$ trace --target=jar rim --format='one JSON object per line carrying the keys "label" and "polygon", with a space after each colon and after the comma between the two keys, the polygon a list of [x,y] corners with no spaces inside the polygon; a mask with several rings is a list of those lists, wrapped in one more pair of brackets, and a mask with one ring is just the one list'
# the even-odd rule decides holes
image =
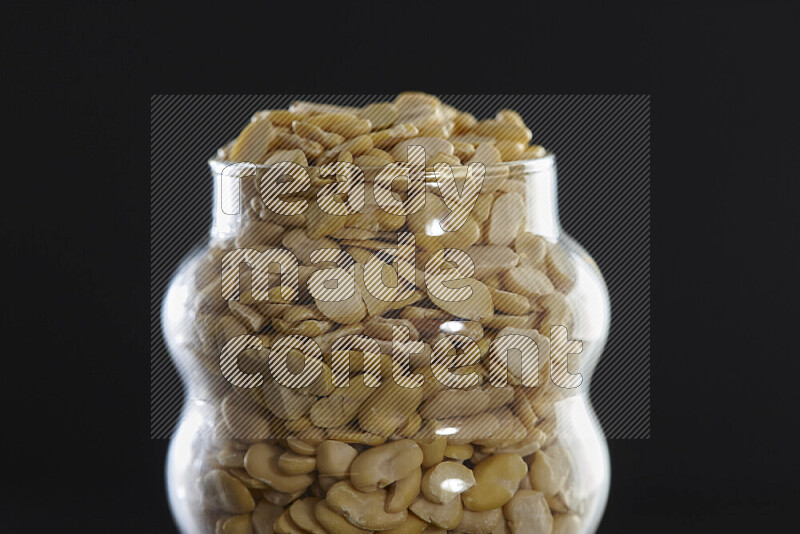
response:
{"label": "jar rim", "polygon": [[[555,153],[549,152],[546,155],[539,158],[512,161],[489,164],[485,164],[487,168],[494,168],[504,166],[522,170],[527,173],[538,172],[550,168],[554,166],[556,157]],[[249,162],[234,161],[222,159],[215,156],[208,160],[208,164],[213,167],[224,166],[228,166],[238,164],[249,164],[255,166],[256,169],[266,169],[271,166],[261,163],[258,164]],[[365,166],[363,169],[375,170],[383,168],[383,166]],[[317,168],[317,165],[308,165],[307,168]],[[464,166],[467,164],[463,164],[459,166]]]}

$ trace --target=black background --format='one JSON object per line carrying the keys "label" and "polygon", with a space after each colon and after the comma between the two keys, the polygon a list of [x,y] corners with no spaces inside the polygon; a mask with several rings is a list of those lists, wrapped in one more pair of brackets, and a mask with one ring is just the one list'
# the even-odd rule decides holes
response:
{"label": "black background", "polygon": [[654,6],[638,2],[486,4],[442,6],[407,1],[403,5],[337,4],[323,8],[304,3],[251,7],[241,3],[181,8],[142,4],[126,9],[99,3],[60,6],[18,2],[7,7],[2,38],[7,153],[2,216],[5,242],[4,371],[3,483],[0,487],[0,532],[174,532],[162,488],[165,441],[149,440],[149,309],[148,270],[149,98],[162,93],[389,93],[414,88],[435,93],[652,93],[652,439],[611,442],[613,488],[600,532],[784,531],[799,496],[794,379],[799,366],[792,346],[797,240],[791,203],[796,195],[797,122],[793,107],[799,91],[796,61],[798,8],[788,3],[667,2]]}

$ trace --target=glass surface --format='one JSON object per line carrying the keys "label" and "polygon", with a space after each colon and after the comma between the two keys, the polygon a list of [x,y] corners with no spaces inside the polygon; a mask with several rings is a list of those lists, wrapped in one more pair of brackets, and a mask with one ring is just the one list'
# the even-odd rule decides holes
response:
{"label": "glass surface", "polygon": [[[177,271],[165,297],[162,316],[165,338],[188,391],[184,412],[170,446],[167,470],[168,495],[176,521],[183,533],[424,531],[586,533],[596,530],[606,502],[610,473],[607,446],[589,402],[590,377],[605,344],[610,318],[608,294],[598,267],[581,247],[561,230],[558,220],[555,156],[540,159],[486,166],[486,176],[474,207],[459,231],[443,232],[442,191],[431,172],[426,173],[425,208],[406,217],[385,213],[371,192],[379,169],[364,169],[365,203],[361,212],[344,216],[324,214],[314,205],[315,193],[330,183],[312,174],[311,189],[292,198],[310,202],[303,215],[281,215],[267,209],[256,182],[266,167],[210,161],[215,183],[214,221],[208,245],[192,253]],[[288,285],[275,271],[258,279],[270,282],[269,300],[253,298],[256,269],[240,268],[240,298],[224,299],[222,279],[232,250],[289,250],[300,259],[296,300],[277,301],[275,287]],[[388,265],[401,231],[415,236],[415,270],[408,299],[388,303],[373,296],[363,278],[366,261],[373,256],[388,262],[381,275],[385,285],[400,284]],[[472,259],[471,295],[466,301],[444,302],[433,289],[437,251],[443,247],[462,250]],[[288,351],[283,361],[295,378],[315,368],[319,376],[301,388],[282,387],[271,377],[276,368],[268,357],[291,335],[313,338],[322,358],[304,360],[298,351]],[[336,264],[341,271],[354,273],[355,293],[344,302],[326,303],[312,297],[307,284],[320,271]],[[581,341],[581,352],[551,363],[551,325],[566,326],[568,339]],[[336,339],[358,334],[376,343],[360,345],[343,360],[334,358]],[[348,255],[312,264],[310,250],[336,247]],[[401,334],[414,342],[407,369],[397,370]],[[421,388],[401,387],[392,378],[400,371],[425,377]],[[551,378],[551,366],[560,368],[559,383],[580,380],[578,388],[559,387]],[[230,340],[241,337],[241,343],[259,341],[261,349],[235,350]],[[531,359],[522,338],[533,341],[538,351],[538,375]],[[468,376],[477,384],[453,388],[441,382]],[[334,383],[334,376],[350,380],[347,388]],[[515,334],[518,344],[502,344]]]}

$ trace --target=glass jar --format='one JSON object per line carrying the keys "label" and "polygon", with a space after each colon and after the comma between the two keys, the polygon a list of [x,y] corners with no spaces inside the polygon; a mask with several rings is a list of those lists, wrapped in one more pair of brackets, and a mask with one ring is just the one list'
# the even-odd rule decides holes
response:
{"label": "glass jar", "polygon": [[[443,231],[447,209],[437,180],[425,172],[425,207],[408,217],[387,213],[375,200],[376,169],[363,170],[364,201],[359,212],[336,216],[321,211],[314,201],[321,187],[347,178],[321,179],[318,169],[310,169],[310,189],[291,193],[288,199],[308,202],[303,214],[282,215],[266,208],[261,186],[268,167],[209,161],[215,181],[214,221],[209,245],[191,254],[174,276],[163,303],[163,332],[187,390],[186,405],[170,446],[167,469],[168,496],[179,529],[185,533],[430,531],[583,533],[596,531],[606,502],[610,473],[607,446],[588,400],[589,377],[602,351],[610,320],[608,294],[598,268],[584,250],[561,230],[557,214],[555,157],[550,155],[529,161],[489,165],[475,204],[458,230]],[[236,249],[291,251],[299,260],[296,285],[287,269],[280,276]],[[401,235],[413,234],[415,270],[400,299],[398,295],[405,279],[389,266]],[[386,287],[396,286],[395,300],[376,297],[376,279],[363,276],[370,257],[383,260],[376,271]],[[349,284],[356,286],[346,299],[328,303],[322,295]],[[441,255],[441,248],[464,250],[472,261],[473,273],[458,254]],[[333,284],[313,275],[326,269],[342,276]],[[311,261],[311,251],[330,247],[348,252],[321,254]],[[393,198],[407,201],[411,193],[404,189]],[[251,267],[238,269],[243,257]]]}

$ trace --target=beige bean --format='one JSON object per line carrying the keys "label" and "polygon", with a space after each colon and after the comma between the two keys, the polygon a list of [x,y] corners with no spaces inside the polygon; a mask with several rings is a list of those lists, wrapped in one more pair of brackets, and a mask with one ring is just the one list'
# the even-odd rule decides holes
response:
{"label": "beige bean", "polygon": [[401,317],[413,321],[426,320],[443,321],[452,317],[451,315],[441,310],[430,308],[425,308],[414,306],[407,306],[401,310]]}
{"label": "beige bean", "polygon": [[452,142],[454,150],[453,155],[459,158],[460,161],[465,161],[469,159],[473,156],[475,152],[475,148],[472,144],[468,143],[460,142]]}
{"label": "beige bean", "polygon": [[543,493],[545,497],[552,497],[558,493],[563,489],[570,472],[570,463],[568,453],[563,447],[557,445],[553,445],[544,450],[540,450],[535,455],[530,470],[530,480],[533,488]]}
{"label": "beige bean", "polygon": [[313,339],[320,348],[324,354],[331,354],[333,343],[338,339],[345,336],[362,333],[363,327],[361,324],[349,324]]}
{"label": "beige bean", "polygon": [[275,490],[287,493],[292,493],[308,487],[313,481],[313,477],[307,474],[288,475],[280,468],[279,461],[280,456],[284,450],[279,446],[261,442],[251,445],[245,456],[245,468],[250,475],[266,483]]}
{"label": "beige bean", "polygon": [[500,151],[495,146],[493,141],[481,142],[477,145],[475,152],[472,156],[466,163],[482,163],[485,165],[493,165],[502,162],[502,157]]}
{"label": "beige bean", "polygon": [[553,517],[553,527],[552,534],[578,534],[581,530],[582,523],[579,517],[574,514],[559,514],[554,516]]}
{"label": "beige bean", "polygon": [[331,320],[341,324],[352,324],[357,323],[363,319],[367,313],[367,309],[359,288],[356,284],[354,292],[348,299],[340,301],[329,301],[315,300],[316,305],[320,312]]}
{"label": "beige bean", "polygon": [[359,491],[348,481],[342,481],[331,487],[326,496],[326,501],[332,510],[342,515],[351,524],[359,528],[367,530],[386,530],[397,527],[405,521],[408,515],[407,511],[391,513],[385,511],[385,505],[387,498],[387,491],[383,489],[378,489],[368,492]]}
{"label": "beige bean", "polygon": [[290,420],[294,420],[307,415],[312,405],[316,400],[314,396],[304,394],[296,389],[285,387],[273,380],[269,379],[264,381],[263,387],[259,391],[260,395],[259,399],[267,408],[272,414],[281,419]]}
{"label": "beige bean", "polygon": [[281,470],[285,473],[291,475],[305,474],[313,472],[316,468],[316,458],[291,452],[284,452],[279,456],[278,464]]}
{"label": "beige bean", "polygon": [[416,498],[419,495],[422,477],[422,468],[417,468],[407,476],[392,483],[388,491],[386,506],[385,508],[387,512],[400,512],[407,509]]}
{"label": "beige bean", "polygon": [[[307,210],[305,214],[306,218],[306,233],[307,237],[313,240],[319,239],[335,233],[344,227],[347,219],[345,215],[330,214],[322,210],[317,202],[309,202]],[[331,245],[328,241],[321,243]],[[339,248],[337,247],[328,247],[331,248]]]}
{"label": "beige bean", "polygon": [[297,432],[297,437],[306,441],[315,446],[317,446],[326,439],[326,434],[325,430],[317,427],[313,427],[302,431]]}
{"label": "beige bean", "polygon": [[349,473],[351,464],[358,454],[357,450],[348,444],[333,440],[326,440],[318,445],[316,464],[320,475],[337,476],[347,475]]}
{"label": "beige bean", "polygon": [[490,412],[485,412],[477,414],[439,419],[440,431],[447,435],[448,440],[448,444],[462,444],[469,443],[488,435],[496,431],[500,424],[497,416]]}
{"label": "beige bean", "polygon": [[347,443],[361,444],[363,445],[376,446],[386,442],[386,437],[380,435],[374,434],[360,430],[351,426],[330,428],[326,431],[328,439],[341,441]]}
{"label": "beige bean", "polygon": [[441,106],[441,102],[438,97],[423,92],[415,91],[406,91],[398,94],[394,101],[395,106],[400,110],[417,109],[423,107],[427,107],[435,109],[439,109]]}
{"label": "beige bean", "polygon": [[[568,301],[562,293],[555,292],[547,295],[542,296],[536,299],[537,304],[544,306],[545,310],[541,315],[537,328],[542,334],[550,336],[549,327],[553,325],[561,325],[571,329],[573,325],[573,315]],[[577,355],[574,357],[578,358],[581,356]]]}
{"label": "beige bean", "polygon": [[[339,244],[330,239],[323,238],[311,239],[302,229],[294,229],[285,233],[282,239],[283,246],[291,251],[301,263],[308,265],[311,263],[310,256],[313,251],[326,248],[339,249]],[[343,219],[342,216],[337,219]]]}
{"label": "beige bean", "polygon": [[362,529],[355,526],[350,523],[341,515],[332,509],[326,500],[320,500],[315,504],[314,513],[317,520],[330,534],[370,534],[371,531]]}
{"label": "beige bean", "polygon": [[405,425],[408,419],[418,408],[422,400],[423,391],[421,387],[409,388],[398,385],[394,380],[384,380],[377,392],[371,396],[370,402],[363,404],[358,414],[358,424],[364,431],[386,437],[390,436],[400,428]]}
{"label": "beige bean", "polygon": [[558,244],[549,245],[545,260],[548,275],[558,289],[566,293],[574,286],[576,276],[575,267],[572,259],[562,246]]}
{"label": "beige bean", "polygon": [[485,389],[444,389],[425,402],[420,410],[420,415],[427,419],[438,419],[456,416],[467,416],[483,412],[511,402],[513,398],[513,389],[489,387]]}
{"label": "beige bean", "polygon": [[225,534],[253,534],[253,528],[251,514],[241,514],[218,520],[216,530],[218,533]]}
{"label": "beige bean", "polygon": [[351,227],[344,227],[329,235],[333,238],[342,241],[367,241],[377,239],[379,236],[378,232],[373,231],[361,228]]}
{"label": "beige bean", "polygon": [[[548,338],[543,335],[537,330],[529,328],[524,328],[506,327],[499,331],[496,340],[508,335],[519,335],[528,338],[533,341],[538,349],[539,369],[541,374],[542,370],[547,370],[550,358],[550,342]],[[528,379],[533,378],[534,369],[522,367],[522,351],[506,351],[501,349],[501,343],[495,343],[490,350],[490,359],[501,358],[507,360],[509,375],[509,380],[513,383],[518,383],[524,377]],[[537,408],[533,406],[536,413],[542,415]]]}
{"label": "beige bean", "polygon": [[331,395],[319,399],[311,406],[310,419],[318,427],[325,428],[340,427],[354,420],[361,406],[376,392],[375,388],[368,387],[363,381],[357,378],[350,381],[350,385],[345,388],[336,388]]}
{"label": "beige bean", "polygon": [[586,500],[579,497],[574,487],[571,487],[568,480],[567,487],[556,496],[561,499],[565,508],[578,514],[583,514],[586,510]]}
{"label": "beige bean", "polygon": [[[426,160],[426,170],[433,171],[434,167],[437,163],[445,163],[451,166],[461,165],[461,160],[456,156],[454,154],[450,155],[443,153],[436,153],[433,157]],[[433,175],[431,179],[435,178]]]}
{"label": "beige bean", "polygon": [[[498,418],[499,426],[497,430],[490,435],[487,435],[475,441],[476,445],[492,447],[506,447],[516,443],[525,438],[527,434],[527,430],[517,418],[513,414],[511,410],[505,406],[492,410],[492,413]],[[513,389],[509,386],[508,389]]]}
{"label": "beige bean", "polygon": [[447,446],[445,450],[444,456],[449,458],[462,461],[467,460],[471,458],[474,452],[474,446],[467,444],[461,444],[459,445],[453,444]]}
{"label": "beige bean", "polygon": [[262,491],[262,494],[266,502],[282,508],[288,505],[300,497],[305,493],[305,489],[300,490],[292,493],[287,493],[275,490],[270,488]]}
{"label": "beige bean", "polygon": [[453,118],[454,126],[454,134],[461,134],[468,131],[472,128],[477,124],[477,120],[472,114],[464,112],[457,112]]}
{"label": "beige bean", "polygon": [[229,160],[234,161],[239,161],[255,163],[261,163],[265,158],[267,153],[273,145],[276,139],[276,134],[275,129],[270,121],[261,119],[250,122],[247,127],[243,130],[237,139],[230,152]]}
{"label": "beige bean", "polygon": [[505,289],[509,291],[523,295],[530,298],[534,298],[549,294],[555,291],[555,288],[545,273],[528,265],[522,265],[512,269],[505,273],[503,280]]}
{"label": "beige bean", "polygon": [[545,436],[542,432],[537,430],[531,437],[527,437],[513,444],[505,446],[501,446],[496,449],[496,453],[507,453],[514,454],[525,457],[537,452],[545,441]]}
{"label": "beige bean", "polygon": [[294,101],[289,108],[289,112],[300,113],[307,115],[312,115],[326,113],[348,113],[353,114],[357,112],[359,108],[350,106],[343,106],[305,101]]}
{"label": "beige bean", "polygon": [[410,475],[421,466],[423,455],[419,446],[413,440],[399,440],[368,449],[358,455],[351,465],[350,472],[350,480],[355,488],[363,492],[375,491]]}
{"label": "beige bean", "polygon": [[426,530],[429,525],[413,514],[408,514],[406,520],[399,526],[382,532],[385,534],[421,534]]}
{"label": "beige bean", "polygon": [[363,154],[383,160],[386,163],[390,163],[394,161],[394,158],[387,152],[378,148],[373,148]]}
{"label": "beige bean", "polygon": [[384,317],[377,316],[371,318],[364,323],[364,328],[363,333],[370,337],[383,340],[392,340],[393,327],[398,326],[408,328],[411,341],[417,341],[420,336],[418,331],[410,321],[403,319],[384,318]]}
{"label": "beige bean", "polygon": [[306,534],[304,530],[299,527],[290,516],[290,511],[287,509],[275,520],[274,529],[278,534]]}
{"label": "beige bean", "polygon": [[503,511],[512,534],[524,533],[539,534],[551,534],[553,527],[553,518],[543,494],[532,490],[519,490],[510,501],[503,506]]}
{"label": "beige bean", "polygon": [[[570,510],[566,503],[566,500],[563,493],[559,493],[551,497],[546,498],[548,505],[553,513],[566,513],[570,511]],[[532,487],[529,489],[533,489]]]}
{"label": "beige bean", "polygon": [[450,530],[455,528],[461,521],[463,513],[462,503],[460,499],[453,499],[443,504],[435,503],[421,496],[409,507],[411,511],[425,522],[430,523],[437,527]]}
{"label": "beige bean", "polygon": [[276,318],[272,320],[272,327],[282,335],[298,335],[310,337],[316,337],[328,332],[335,326],[331,321],[310,320],[297,322],[291,322]]}
{"label": "beige bean", "polygon": [[455,302],[438,298],[428,291],[427,294],[429,299],[439,308],[454,316],[473,321],[482,321],[491,318],[494,314],[494,309],[491,295],[486,285],[472,278],[468,278],[458,282],[459,286],[464,287],[469,286],[472,291],[470,297],[465,300]]}
{"label": "beige bean", "polygon": [[400,111],[396,105],[391,103],[378,103],[368,105],[358,111],[357,116],[362,119],[370,121],[373,129],[380,130],[391,126],[398,118]]}
{"label": "beige bean", "polygon": [[277,518],[280,516],[283,511],[282,507],[274,505],[262,500],[256,506],[252,514],[252,522],[255,534],[273,534],[274,531],[273,526]]}
{"label": "beige bean", "polygon": [[307,455],[307,456],[314,455],[316,451],[316,447],[313,444],[296,437],[288,437],[287,440],[287,446],[293,451],[298,454]]}
{"label": "beige bean", "polygon": [[455,532],[465,534],[497,534],[503,530],[498,528],[501,523],[506,522],[501,507],[496,509],[479,512],[475,512],[468,509],[464,509],[462,518],[460,524],[456,527]]}
{"label": "beige bean", "polygon": [[361,135],[350,140],[322,153],[318,158],[317,165],[320,165],[336,161],[341,153],[348,152],[354,157],[362,154],[373,148],[373,138],[369,135]]}
{"label": "beige bean", "polygon": [[362,169],[374,167],[381,167],[385,166],[388,162],[384,159],[369,155],[362,155],[355,159],[354,163]]}
{"label": "beige bean", "polygon": [[501,192],[518,194],[524,197],[526,194],[526,184],[523,180],[515,178],[516,179],[507,179],[500,182],[497,188],[497,191]]}
{"label": "beige bean", "polygon": [[375,148],[382,149],[389,149],[393,147],[400,141],[418,135],[419,129],[414,125],[410,123],[401,123],[389,128],[370,133],[369,136]]}
{"label": "beige bean", "polygon": [[456,142],[460,142],[472,144],[474,146],[482,143],[491,144],[495,142],[494,138],[489,137],[468,132],[464,133],[460,133],[451,137],[449,141]]}
{"label": "beige bean", "polygon": [[223,400],[221,404],[221,412],[225,423],[230,431],[230,438],[242,440],[262,440],[270,437],[271,430],[268,420],[263,413],[259,413],[258,407],[251,400],[247,400],[237,395],[228,395]]}
{"label": "beige bean", "polygon": [[420,146],[424,149],[426,160],[431,158],[437,154],[442,153],[446,155],[452,155],[454,151],[453,144],[448,140],[437,137],[413,137],[415,138],[401,140],[394,148],[391,153],[396,161],[407,161],[408,151],[408,146]]}
{"label": "beige bean", "polygon": [[275,127],[291,127],[292,122],[301,120],[309,114],[305,113],[299,112],[294,112],[286,110],[264,110],[255,113],[252,120],[259,119],[268,119]]}
{"label": "beige bean", "polygon": [[[308,167],[308,161],[305,152],[297,147],[292,149],[280,149],[270,153],[264,161],[264,165],[269,166],[281,162],[292,162],[304,167]],[[319,147],[316,147],[310,151],[313,153],[318,151]],[[305,146],[307,141],[299,142],[300,145]],[[292,139],[293,144],[297,145],[299,143]],[[281,136],[281,142],[284,142],[285,138]]]}
{"label": "beige bean", "polygon": [[326,131],[336,133],[349,139],[369,133],[372,128],[371,124],[368,120],[360,119],[353,114],[347,113],[324,113],[308,117],[304,120],[307,124],[318,127]]}
{"label": "beige bean", "polygon": [[294,502],[289,509],[290,516],[294,523],[303,530],[312,534],[328,534],[324,526],[317,521],[314,511],[316,504],[323,499],[313,497],[301,499]]}
{"label": "beige bean", "polygon": [[527,466],[520,456],[512,454],[498,454],[489,457],[479,463],[472,469],[477,483],[461,496],[465,507],[475,511],[485,511],[500,507],[507,503],[516,492],[520,481],[527,473]]}
{"label": "beige bean", "polygon": [[422,478],[421,489],[426,498],[432,502],[440,504],[447,503],[456,498],[477,483],[471,470],[460,463],[451,461],[444,461],[427,470]]}
{"label": "beige bean", "polygon": [[447,447],[447,437],[439,435],[429,439],[420,439],[416,440],[423,453],[423,457],[422,468],[428,468],[442,461]]}
{"label": "beige bean", "polygon": [[203,478],[203,489],[204,501],[211,507],[235,514],[250,512],[255,508],[255,503],[250,492],[243,483],[224,471],[215,469],[208,472]]}
{"label": "beige bean", "polygon": [[541,236],[533,234],[529,232],[520,232],[514,240],[514,249],[520,256],[523,263],[541,269],[544,264],[545,257],[548,247],[547,241]]}
{"label": "beige bean", "polygon": [[486,168],[486,176],[484,180],[483,193],[486,195],[499,191],[501,187],[505,187],[509,183],[507,179],[510,173],[510,167],[507,165],[503,165],[498,163],[498,164],[491,165]]}
{"label": "beige bean", "polygon": [[259,219],[265,221],[273,223],[281,226],[294,228],[303,226],[305,223],[305,217],[303,214],[293,215],[284,215],[275,213],[259,205],[258,214]]}
{"label": "beige bean", "polygon": [[442,116],[438,110],[427,109],[409,110],[402,113],[398,118],[398,122],[414,124],[419,130],[418,136],[422,137],[427,137],[448,138],[452,130],[453,126],[450,121],[443,120]]}
{"label": "beige bean", "polygon": [[489,291],[494,305],[497,311],[506,314],[520,316],[529,312],[531,308],[530,303],[528,298],[522,295],[489,287]]}
{"label": "beige bean", "polygon": [[247,487],[251,489],[260,490],[268,489],[268,485],[261,481],[250,476],[244,469],[240,468],[233,468],[235,469],[230,469],[229,474],[235,477],[243,483]]}
{"label": "beige bean", "polygon": [[396,436],[400,438],[410,438],[417,434],[421,426],[422,422],[422,417],[417,413],[413,413],[409,418],[405,426],[397,430]]}
{"label": "beige bean", "polygon": [[326,149],[321,144],[286,130],[285,132],[278,132],[274,148],[280,149],[284,153],[273,158],[270,154],[264,164],[268,161],[270,165],[279,161],[292,161],[298,165],[307,166],[309,159],[316,159]]}
{"label": "beige bean", "polygon": [[223,467],[238,468],[243,468],[244,450],[226,448],[218,452],[216,458],[218,463]]}
{"label": "beige bean", "polygon": [[516,252],[506,246],[500,246],[492,245],[488,246],[480,245],[468,247],[465,251],[473,261],[475,268],[475,276],[480,279],[495,274],[499,274],[512,268],[518,265],[520,258]]}
{"label": "beige bean", "polygon": [[244,305],[237,301],[233,300],[228,301],[228,306],[233,315],[249,326],[252,331],[256,332],[262,328],[266,321],[266,317],[257,310],[252,307]]}
{"label": "beige bean", "polygon": [[520,194],[514,193],[506,193],[500,195],[494,202],[489,222],[488,242],[493,245],[509,246],[514,240],[522,227],[524,223],[525,203],[523,198]]}
{"label": "beige bean", "polygon": [[345,142],[345,138],[339,134],[327,132],[318,126],[301,121],[293,121],[291,124],[292,130],[298,135],[321,144],[326,149],[330,149]]}
{"label": "beige bean", "polygon": [[515,141],[526,145],[532,139],[532,134],[530,130],[523,126],[517,124],[489,119],[481,121],[470,130],[470,133],[490,137],[501,140]]}
{"label": "beige bean", "polygon": [[347,478],[346,476],[339,476],[319,475],[317,482],[322,496],[335,484]]}
{"label": "beige bean", "polygon": [[515,161],[519,160],[525,148],[525,144],[515,141],[499,141],[495,143],[495,147],[500,153],[502,161]]}

